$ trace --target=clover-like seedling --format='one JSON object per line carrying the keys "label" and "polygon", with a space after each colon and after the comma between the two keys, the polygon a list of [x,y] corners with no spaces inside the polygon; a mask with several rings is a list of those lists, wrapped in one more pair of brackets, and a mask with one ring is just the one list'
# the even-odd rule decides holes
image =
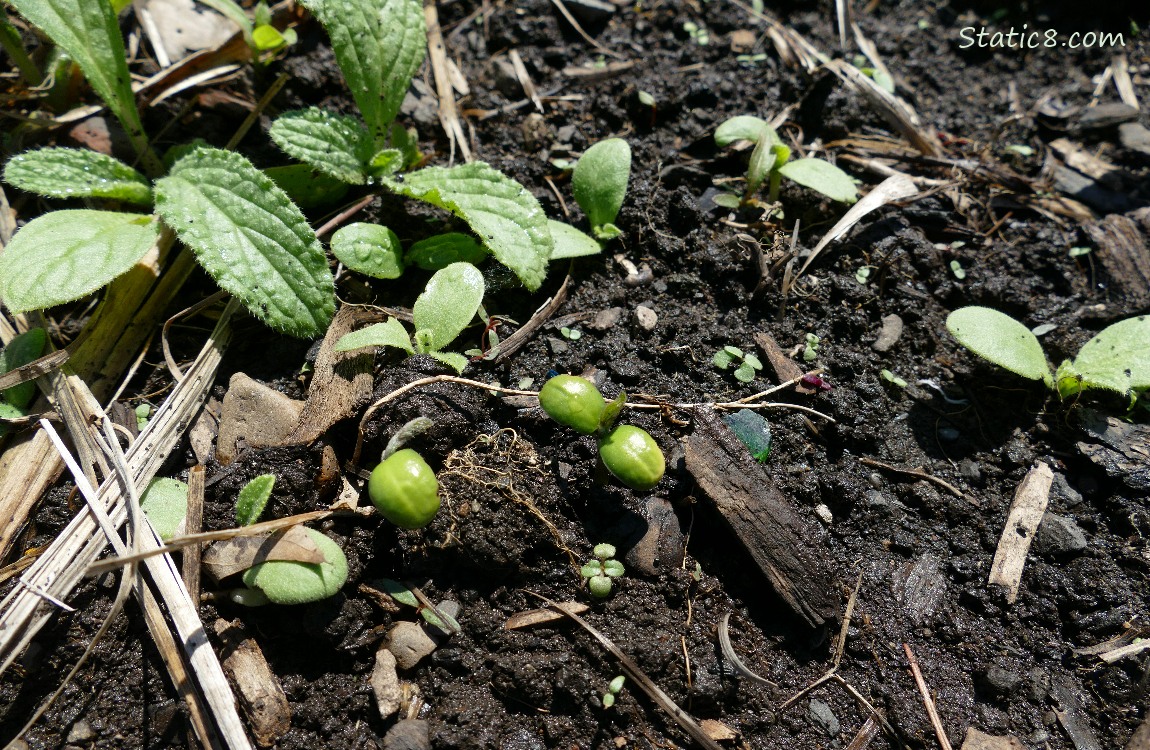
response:
{"label": "clover-like seedling", "polygon": [[617,560],[613,559],[617,549],[612,545],[603,543],[595,546],[593,550],[594,559],[585,564],[581,569],[581,575],[587,580],[589,589],[592,595],[597,598],[604,598],[610,595],[612,587],[612,579],[620,577],[625,574],[624,566]]}
{"label": "clover-like seedling", "polygon": [[1087,342],[1073,360],[1066,360],[1052,373],[1039,340],[1026,326],[1003,313],[989,308],[974,306],[954,310],[947,318],[946,327],[961,344],[984,359],[1025,378],[1041,381],[1065,399],[1090,389],[1105,389],[1124,395],[1133,396],[1150,388],[1150,316],[1142,315],[1112,324]]}
{"label": "clover-like seedling", "polygon": [[617,675],[609,684],[607,690],[602,696],[601,701],[603,708],[606,709],[613,707],[617,696],[623,688],[625,681],[625,675]]}
{"label": "clover-like seedling", "polygon": [[631,167],[631,150],[625,139],[611,138],[599,142],[589,148],[577,162],[572,175],[572,188],[575,199],[588,218],[594,237],[604,242],[621,235],[621,231],[614,223],[626,195]]}
{"label": "clover-like seedling", "polygon": [[754,196],[765,181],[768,185],[768,204],[777,203],[779,188],[783,177],[822,194],[833,200],[849,204],[857,202],[858,192],[855,183],[844,171],[824,160],[811,157],[790,161],[791,149],[781,142],[775,130],[765,121],[756,117],[744,115],[731,118],[720,125],[715,132],[715,143],[722,148],[738,141],[748,141],[755,144],[749,162],[744,193],[740,196],[736,194],[721,194],[714,199],[717,204],[729,208],[737,208],[754,202]]}
{"label": "clover-like seedling", "polygon": [[751,382],[755,377],[756,371],[761,370],[763,366],[760,360],[752,353],[746,353],[734,346],[726,345],[712,357],[712,362],[719,370],[726,370],[734,366],[734,377],[738,380],[745,383]]}
{"label": "clover-like seedling", "polygon": [[813,362],[818,356],[818,350],[820,343],[820,337],[812,333],[807,333],[804,338],[803,359],[806,362]]}
{"label": "clover-like seedling", "polygon": [[461,373],[467,364],[467,359],[463,354],[441,351],[444,347],[451,343],[473,319],[479,309],[484,293],[484,281],[481,272],[471,264],[460,262],[451,264],[435,273],[415,302],[412,313],[415,333],[412,337],[397,318],[390,318],[385,322],[372,325],[341,337],[335,346],[335,351],[347,351],[370,346],[385,346],[400,349],[410,354],[426,354],[438,359]]}

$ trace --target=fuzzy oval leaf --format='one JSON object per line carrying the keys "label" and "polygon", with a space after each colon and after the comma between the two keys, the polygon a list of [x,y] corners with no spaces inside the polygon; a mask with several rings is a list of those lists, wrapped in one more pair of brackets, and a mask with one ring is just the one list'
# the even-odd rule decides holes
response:
{"label": "fuzzy oval leaf", "polygon": [[371,160],[373,148],[370,134],[357,118],[335,114],[315,107],[289,112],[276,119],[269,131],[270,138],[288,155],[342,181],[352,184],[365,183],[367,164]]}
{"label": "fuzzy oval leaf", "polygon": [[1150,316],[1143,315],[1113,324],[1102,331],[1084,345],[1074,360],[1073,369],[1082,376],[1085,387],[1103,388],[1126,394],[1132,389],[1150,389]]}
{"label": "fuzzy oval leaf", "polygon": [[[0,351],[0,374],[4,374],[30,363],[40,357],[47,343],[47,334],[43,328],[34,328],[16,336]],[[0,398],[16,408],[23,409],[33,401],[37,392],[36,382],[28,381],[9,388],[0,392]]]}
{"label": "fuzzy oval leaf", "polygon": [[276,479],[275,474],[263,474],[255,477],[251,480],[240,490],[236,503],[236,525],[240,527],[254,524],[262,513],[272,493]]}
{"label": "fuzzy oval leaf", "polygon": [[140,506],[160,537],[167,540],[177,535],[187,514],[188,498],[188,485],[174,478],[155,478],[140,497]]}
{"label": "fuzzy oval leaf", "polygon": [[346,334],[337,341],[334,348],[335,352],[343,352],[371,346],[388,346],[401,349],[411,354],[415,354],[408,332],[397,318],[389,318],[386,322],[371,325],[359,330]]}
{"label": "fuzzy oval leaf", "polygon": [[554,243],[551,260],[555,260],[593,255],[601,253],[602,247],[596,240],[576,228],[565,223],[549,219],[547,223]]}
{"label": "fuzzy oval leaf", "polygon": [[78,299],[100,288],[132,268],[148,251],[157,240],[158,224],[153,217],[126,213],[90,210],[61,210],[39,217],[19,230],[0,256],[0,296],[13,314],[49,307]]}
{"label": "fuzzy oval leaf", "polygon": [[850,204],[857,201],[858,192],[856,186],[847,173],[826,161],[814,158],[806,158],[788,162],[779,167],[779,172],[784,176],[803,186],[814,190],[834,200]]}
{"label": "fuzzy oval leaf", "polygon": [[468,358],[462,354],[454,352],[431,351],[426,353],[431,357],[440,361],[452,368],[459,374],[462,374],[469,362]]}
{"label": "fuzzy oval leaf", "polygon": [[146,178],[130,166],[112,157],[93,151],[80,149],[52,147],[23,153],[12,158],[4,168],[4,180],[23,190],[54,198],[86,197],[115,199],[141,205],[150,205],[152,198],[151,188]]}
{"label": "fuzzy oval leaf", "polygon": [[318,19],[328,33],[337,62],[375,143],[382,144],[387,133],[387,128],[397,113],[414,75],[423,63],[427,47],[423,6],[421,0],[302,0],[302,4]]}
{"label": "fuzzy oval leaf", "polygon": [[400,241],[393,231],[384,226],[366,223],[353,223],[341,228],[332,236],[330,246],[333,255],[349,268],[374,278],[385,279],[397,279],[403,274],[404,266]]}
{"label": "fuzzy oval leaf", "polygon": [[334,282],[324,253],[305,217],[280,188],[239,154],[218,149],[200,147],[176,162],[169,175],[156,182],[156,209],[162,218],[195,253],[200,263],[220,286],[240,299],[254,315],[272,327],[300,337],[315,337],[322,333],[334,314]]}
{"label": "fuzzy oval leaf", "polygon": [[348,183],[323,172],[321,172],[310,165],[301,163],[267,168],[263,170],[289,197],[296,205],[303,209],[314,208],[331,204],[343,198],[348,191]]}
{"label": "fuzzy oval leaf", "polygon": [[1023,377],[1052,384],[1052,376],[1040,343],[1026,326],[1005,314],[989,308],[972,306],[953,311],[947,318],[946,327],[961,344],[979,356],[999,366]]}
{"label": "fuzzy oval leaf", "polygon": [[757,142],[761,133],[765,131],[770,141],[767,147],[779,142],[776,132],[763,119],[748,115],[743,115],[730,118],[721,124],[716,130],[714,137],[716,145],[723,147],[740,140],[745,140],[753,143]]}
{"label": "fuzzy oval leaf", "polygon": [[575,199],[588,218],[593,229],[613,223],[625,198],[630,175],[631,159],[631,148],[625,140],[618,138],[611,138],[599,142],[590,147],[577,162],[572,175],[572,189]]}
{"label": "fuzzy oval leaf", "polygon": [[529,291],[536,291],[542,283],[553,248],[553,243],[543,211],[535,197],[523,186],[483,162],[473,162],[448,168],[430,167],[407,174],[403,179],[385,179],[385,184],[394,191],[448,210],[468,223],[496,259],[515,273]]}
{"label": "fuzzy oval leaf", "polygon": [[477,265],[487,258],[488,252],[472,236],[454,232],[432,236],[412,244],[405,256],[406,262],[425,270],[437,271],[455,262],[465,262]]}
{"label": "fuzzy oval leaf", "polygon": [[439,351],[454,340],[475,316],[484,295],[484,281],[481,272],[469,263],[454,263],[434,274],[413,305],[413,321],[417,331],[429,331],[430,335],[425,351]]}

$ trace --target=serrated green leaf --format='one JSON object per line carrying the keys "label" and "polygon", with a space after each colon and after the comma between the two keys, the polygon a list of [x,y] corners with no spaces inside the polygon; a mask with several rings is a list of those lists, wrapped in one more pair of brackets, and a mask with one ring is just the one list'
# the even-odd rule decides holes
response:
{"label": "serrated green leaf", "polygon": [[430,351],[425,353],[446,364],[454,369],[458,374],[462,374],[469,362],[468,358],[461,354],[453,352]]}
{"label": "serrated green leaf", "polygon": [[343,352],[371,346],[387,346],[404,350],[410,354],[415,354],[408,332],[397,318],[389,318],[384,322],[371,325],[359,330],[346,334],[337,341],[334,348],[335,352]]}
{"label": "serrated green leaf", "polygon": [[481,272],[469,263],[454,263],[434,274],[423,291],[415,301],[412,312],[414,325],[418,333],[430,332],[430,336],[421,352],[427,353],[440,351],[456,338],[475,316],[484,295],[484,281]]}
{"label": "serrated green leaf", "polygon": [[269,325],[295,336],[314,337],[322,333],[334,314],[334,282],[324,253],[305,217],[280,188],[239,154],[214,148],[198,148],[177,162],[168,176],[156,181],[156,210],[185,244],[192,248],[201,264],[221,287],[238,297],[253,314]]}
{"label": "serrated green leaf", "polygon": [[54,198],[86,197],[115,199],[141,205],[150,205],[152,201],[150,184],[142,174],[115,158],[89,150],[53,147],[18,154],[8,162],[4,170],[4,180],[23,190]]}
{"label": "serrated green leaf", "polygon": [[162,540],[167,540],[176,536],[187,514],[188,496],[188,485],[174,478],[155,478],[140,497],[140,506]]}
{"label": "serrated green leaf", "polygon": [[405,261],[422,269],[436,271],[456,262],[465,262],[477,265],[487,258],[488,252],[470,235],[459,233],[445,233],[423,239],[411,245],[405,256]]}
{"label": "serrated green leaf", "polygon": [[351,184],[363,184],[366,180],[367,166],[372,157],[373,149],[371,135],[357,118],[340,115],[315,107],[286,113],[277,118],[269,130],[270,137],[284,152],[324,173]]}
{"label": "serrated green leaf", "polygon": [[302,0],[302,4],[318,19],[328,33],[336,59],[375,143],[381,146],[387,134],[387,129],[397,113],[414,75],[420,67],[426,54],[426,29],[422,3],[418,0]]}
{"label": "serrated green leaf", "polygon": [[292,164],[283,166],[265,168],[264,171],[289,197],[299,207],[305,209],[328,205],[342,199],[348,191],[348,183],[330,175],[320,172],[308,164]]}
{"label": "serrated green leaf", "polygon": [[590,147],[577,162],[572,175],[572,189],[575,199],[588,218],[593,229],[613,223],[625,198],[629,180],[631,163],[631,148],[625,140],[618,138],[611,138],[599,142]]}
{"label": "serrated green leaf", "polygon": [[961,344],[979,356],[999,366],[1023,377],[1046,382],[1049,386],[1053,386],[1053,379],[1042,348],[1037,338],[1021,323],[1001,312],[986,307],[970,306],[953,311],[947,318],[946,327]]}
{"label": "serrated green leaf", "polygon": [[756,144],[762,132],[766,132],[770,141],[769,146],[779,142],[776,132],[771,128],[767,122],[757,117],[744,115],[731,118],[722,123],[716,130],[714,137],[715,143],[720,147],[725,147],[739,140],[746,140]]}
{"label": "serrated green leaf", "polygon": [[405,175],[403,180],[384,178],[383,183],[397,193],[424,201],[447,210],[466,221],[497,260],[512,270],[530,291],[535,291],[542,284],[553,249],[553,242],[541,205],[526,188],[483,162],[474,162],[448,168],[430,167]]}
{"label": "serrated green leaf", "polygon": [[814,158],[805,158],[788,162],[779,167],[779,172],[784,176],[803,186],[814,190],[834,200],[850,204],[856,202],[858,194],[857,187],[848,175],[837,167],[823,160]]}
{"label": "serrated green leaf", "polygon": [[[30,363],[40,357],[47,343],[47,335],[43,328],[34,328],[13,338],[0,352],[0,374],[4,374]],[[0,392],[0,396],[11,405],[20,409],[27,407],[35,397],[37,389],[36,382],[29,381],[22,383]]]}
{"label": "serrated green leaf", "polygon": [[349,268],[374,278],[387,279],[399,278],[403,274],[404,266],[400,241],[393,231],[386,227],[367,223],[352,223],[337,230],[331,239],[330,247],[333,255]]}
{"label": "serrated green leaf", "polygon": [[251,480],[240,490],[236,503],[236,523],[238,527],[252,525],[257,521],[264,510],[273,490],[277,476],[273,474],[263,474],[255,477]]}
{"label": "serrated green leaf", "polygon": [[132,268],[157,240],[158,224],[153,217],[127,213],[87,210],[61,210],[39,217],[19,230],[0,256],[0,296],[13,314],[45,308],[78,299],[98,289]]}
{"label": "serrated green leaf", "polygon": [[555,260],[594,255],[602,252],[602,246],[593,238],[566,223],[548,219],[547,224],[554,243],[551,260]]}
{"label": "serrated green leaf", "polygon": [[91,86],[130,133],[142,136],[143,130],[135,103],[124,45],[116,16],[108,0],[8,0],[9,4],[26,19],[41,30],[77,63]]}
{"label": "serrated green leaf", "polygon": [[1102,331],[1085,344],[1074,359],[1073,368],[1082,378],[1085,387],[1103,388],[1125,394],[1131,391],[1150,388],[1150,316],[1142,315],[1113,324]]}

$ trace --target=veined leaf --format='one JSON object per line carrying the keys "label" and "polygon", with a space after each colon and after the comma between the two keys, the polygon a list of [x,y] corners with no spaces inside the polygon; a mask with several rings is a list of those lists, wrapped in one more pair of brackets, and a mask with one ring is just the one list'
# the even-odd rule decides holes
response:
{"label": "veined leaf", "polygon": [[804,186],[814,190],[834,200],[850,204],[857,201],[858,192],[855,184],[843,170],[821,159],[805,158],[785,163],[778,170],[782,175]]}
{"label": "veined leaf", "polygon": [[267,168],[263,170],[289,197],[299,207],[305,209],[327,205],[342,199],[348,191],[348,184],[328,174],[323,173],[308,164],[299,163]]}
{"label": "veined leaf", "polygon": [[387,279],[399,278],[404,270],[400,241],[393,231],[383,226],[366,223],[353,223],[340,228],[331,238],[330,247],[333,255],[351,269],[374,278]]}
{"label": "veined leaf", "polygon": [[143,138],[143,129],[136,107],[129,74],[125,49],[116,16],[108,0],[8,0],[9,4],[26,19],[41,30],[79,65],[89,83],[129,132]]}
{"label": "veined leaf", "polygon": [[625,139],[611,138],[599,142],[590,147],[577,162],[572,175],[572,191],[577,202],[587,216],[594,231],[614,222],[625,198],[630,175],[631,159],[631,150]]}
{"label": "veined leaf", "polygon": [[423,352],[438,352],[454,340],[475,316],[484,295],[484,281],[480,271],[469,263],[454,263],[435,273],[413,305],[413,320],[417,333],[430,332]]}
{"label": "veined leaf", "polygon": [[112,157],[89,150],[69,148],[49,147],[23,153],[11,159],[4,168],[4,180],[23,190],[54,198],[86,197],[115,199],[141,205],[151,205],[152,199],[150,184],[144,176],[128,165]]}
{"label": "veined leaf", "polygon": [[302,4],[318,19],[328,33],[339,66],[376,145],[382,145],[407,91],[426,54],[426,29],[421,0],[301,0]]}
{"label": "veined leaf", "polygon": [[334,314],[334,282],[324,253],[305,217],[280,188],[241,155],[219,149],[200,147],[176,162],[169,175],[155,182],[156,209],[162,218],[195,253],[201,264],[221,287],[238,297],[254,315],[272,327],[300,337],[313,337],[322,333]]}
{"label": "veined leaf", "polygon": [[1050,369],[1039,341],[1027,327],[1004,313],[986,307],[970,306],[953,311],[947,318],[946,326],[959,342],[979,356],[1007,370],[1026,378],[1044,381],[1048,386],[1053,387],[1053,380]]}
{"label": "veined leaf", "polygon": [[555,260],[593,255],[601,253],[602,248],[598,242],[578,229],[563,222],[548,220],[547,224],[554,243],[551,260]]}
{"label": "veined leaf", "polygon": [[404,175],[402,179],[385,179],[383,183],[396,192],[409,197],[419,199],[450,211],[466,221],[497,260],[512,270],[530,291],[538,289],[546,275],[547,263],[553,251],[553,243],[541,206],[526,188],[485,163],[474,162],[448,168],[430,167]]}
{"label": "veined leaf", "polygon": [[269,131],[270,138],[286,153],[324,173],[351,184],[363,184],[366,178],[365,170],[373,152],[371,137],[361,122],[356,118],[337,114],[313,107],[286,113],[275,120]]}
{"label": "veined leaf", "polygon": [[335,352],[343,352],[371,346],[387,346],[404,350],[410,354],[415,354],[407,331],[397,318],[389,318],[384,322],[371,325],[359,330],[346,334],[337,341],[334,348]]}
{"label": "veined leaf", "polygon": [[1115,323],[1102,331],[1085,344],[1073,361],[1073,370],[1082,377],[1084,386],[1109,389],[1124,394],[1133,389],[1150,389],[1150,316],[1143,315]]}
{"label": "veined leaf", "polygon": [[115,212],[88,210],[61,210],[39,217],[19,230],[0,256],[0,296],[13,314],[49,307],[78,299],[98,289],[132,268],[148,251],[157,240],[158,224],[152,216]]}

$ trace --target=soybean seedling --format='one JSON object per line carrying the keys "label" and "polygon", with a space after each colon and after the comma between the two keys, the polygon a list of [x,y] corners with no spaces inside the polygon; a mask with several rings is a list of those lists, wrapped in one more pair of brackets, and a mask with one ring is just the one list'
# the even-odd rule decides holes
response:
{"label": "soybean seedling", "polygon": [[438,512],[441,503],[438,493],[438,483],[434,472],[419,453],[403,446],[432,427],[431,420],[420,416],[400,428],[388,443],[380,462],[371,473],[368,483],[368,493],[373,504],[382,516],[399,527],[407,529],[417,529],[429,525]]}
{"label": "soybean seedling", "polygon": [[762,369],[762,363],[754,354],[745,352],[737,347],[726,345],[712,357],[712,362],[719,370],[726,370],[734,367],[734,377],[741,382],[748,383],[754,380],[757,371]]}
{"label": "soybean seedling", "polygon": [[959,343],[986,360],[1028,379],[1040,380],[1064,399],[1091,389],[1103,389],[1132,397],[1150,388],[1150,349],[1145,342],[1150,341],[1150,316],[1144,315],[1114,323],[1089,340],[1072,360],[1066,360],[1052,372],[1038,338],[1021,323],[1001,312],[985,307],[971,306],[956,310],[947,317],[946,326]]}
{"label": "soybean seedling", "polygon": [[483,276],[471,263],[453,263],[434,274],[414,304],[412,314],[415,331],[413,337],[398,319],[394,318],[347,334],[337,341],[334,351],[348,351],[370,346],[383,346],[397,348],[410,354],[426,354],[443,362],[461,373],[469,361],[463,354],[441,351],[444,347],[451,343],[473,319],[479,309],[485,290]]}
{"label": "soybean seedling", "polygon": [[572,176],[572,190],[577,203],[587,216],[591,226],[593,236],[603,243],[621,235],[621,231],[614,223],[626,195],[631,167],[631,150],[625,139],[611,138],[596,143],[586,151],[576,164]]}
{"label": "soybean seedling", "polygon": [[582,566],[581,574],[587,581],[590,593],[597,598],[604,598],[610,595],[612,588],[612,579],[625,575],[624,565],[614,558],[617,549],[612,545],[604,543],[595,546],[593,550],[594,559]]}
{"label": "soybean seedling", "polygon": [[738,208],[754,202],[754,197],[765,181],[768,185],[768,204],[777,203],[780,183],[783,177],[822,194],[833,200],[849,204],[857,201],[858,192],[855,183],[844,171],[824,160],[811,157],[790,161],[791,149],[781,142],[775,130],[761,118],[743,115],[729,119],[718,127],[714,136],[717,146],[725,147],[738,141],[749,141],[755,144],[749,162],[744,193],[740,196],[736,194],[721,194],[714,199],[717,204],[730,208]]}

